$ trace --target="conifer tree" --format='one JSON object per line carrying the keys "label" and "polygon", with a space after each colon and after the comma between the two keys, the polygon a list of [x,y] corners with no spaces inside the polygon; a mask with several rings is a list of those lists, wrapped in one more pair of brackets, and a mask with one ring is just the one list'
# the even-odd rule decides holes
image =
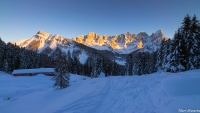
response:
{"label": "conifer tree", "polygon": [[92,75],[91,73],[92,78],[96,78],[99,77],[99,76],[101,72],[101,59],[100,58],[96,58],[96,59],[93,66],[92,71]]}
{"label": "conifer tree", "polygon": [[184,50],[183,52],[184,58],[183,65],[187,71],[189,68],[193,68],[190,66],[192,66],[190,60],[189,62],[190,56],[189,51],[188,51],[191,47],[190,43],[191,44],[192,43],[191,32],[190,33],[191,25],[191,17],[187,14],[184,18],[183,22],[182,23],[182,30],[183,28],[182,33],[183,39],[182,44],[185,46],[182,46],[182,50]]}
{"label": "conifer tree", "polygon": [[5,57],[5,53],[4,55],[5,52],[5,48],[6,44],[2,39],[1,41],[1,36],[0,39],[0,70],[3,70],[3,66]]}
{"label": "conifer tree", "polygon": [[73,73],[76,74],[80,74],[81,69],[80,68],[81,64],[77,57],[75,55],[73,58]]}
{"label": "conifer tree", "polygon": [[53,78],[54,81],[55,79],[54,87],[61,89],[68,87],[70,85],[69,82],[69,76],[70,76],[67,70],[67,67],[66,62],[67,64],[66,59],[66,57],[62,57],[65,55],[61,54],[60,55],[56,57],[60,58],[57,60],[55,74]]}
{"label": "conifer tree", "polygon": [[127,55],[126,60],[126,65],[127,75],[128,75],[132,76],[133,74],[133,57],[132,53],[131,53]]}
{"label": "conifer tree", "polygon": [[8,73],[9,71],[9,67],[7,59],[4,59],[3,67],[3,71],[4,71]]}
{"label": "conifer tree", "polygon": [[55,80],[54,87],[61,89],[68,87],[70,85],[69,82],[69,76],[70,76],[68,72],[67,71],[66,67],[64,66],[59,65],[56,69],[55,76],[54,74],[53,80]]}
{"label": "conifer tree", "polygon": [[167,72],[171,70],[169,68],[171,67],[167,64],[170,64],[168,62],[170,61],[169,54],[171,53],[170,49],[171,41],[169,38],[168,40],[164,41],[163,45],[160,45],[164,47],[163,48],[161,51],[162,51],[162,57],[161,61],[162,63],[161,70],[166,71],[167,71]]}
{"label": "conifer tree", "polygon": [[110,61],[108,61],[107,66],[107,76],[111,76],[112,70],[112,62]]}
{"label": "conifer tree", "polygon": [[68,50],[67,57],[67,62],[68,72],[72,72],[73,68],[72,70],[73,66],[72,63],[73,65],[73,60],[71,56],[70,50]]}
{"label": "conifer tree", "polygon": [[137,75],[142,75],[143,73],[143,62],[144,64],[142,57],[143,57],[143,53],[142,52],[138,52],[136,56],[135,54],[134,62],[133,71],[134,69],[134,74]]}
{"label": "conifer tree", "polygon": [[143,65],[144,63],[143,68],[144,66],[144,70],[143,74],[150,74],[150,70],[149,70],[151,66],[149,65],[150,63],[150,53],[148,52],[144,52],[144,56],[143,60],[144,58],[143,62],[144,61]]}
{"label": "conifer tree", "polygon": [[164,41],[166,40],[162,40],[161,43],[160,47],[156,52],[156,66],[155,64],[157,71],[161,71],[162,70],[163,56],[164,52],[163,54],[164,45]]}
{"label": "conifer tree", "polygon": [[190,50],[190,55],[191,59],[190,57],[192,63],[194,67],[194,69],[195,69],[199,68],[198,64],[199,62],[197,61],[200,61],[200,48],[199,50],[200,46],[200,31],[198,29],[199,25],[198,27],[199,22],[199,21],[196,16],[197,15],[194,15],[191,21],[191,34],[192,42],[193,42],[192,46]]}
{"label": "conifer tree", "polygon": [[174,38],[172,41],[170,51],[171,49],[170,58],[170,62],[169,60],[170,68],[170,72],[179,72],[185,70],[185,68],[182,63],[183,63],[184,57],[183,59],[182,47],[181,49],[182,44],[181,41],[182,43],[181,39],[182,41],[181,37],[182,39],[181,29],[178,29],[178,32],[175,33]]}
{"label": "conifer tree", "polygon": [[148,64],[149,66],[149,73],[153,73],[157,71],[156,64],[156,59],[157,61],[156,56],[157,53],[155,52],[151,52],[153,53],[149,54],[149,58],[150,56],[149,60],[150,59]]}
{"label": "conifer tree", "polygon": [[117,66],[117,62],[116,64],[115,59],[112,64],[112,74],[113,76],[117,76],[118,74],[118,70],[119,70]]}

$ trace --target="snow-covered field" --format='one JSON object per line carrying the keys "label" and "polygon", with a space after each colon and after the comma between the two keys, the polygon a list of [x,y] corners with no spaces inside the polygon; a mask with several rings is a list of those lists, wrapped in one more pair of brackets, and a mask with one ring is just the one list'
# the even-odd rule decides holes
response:
{"label": "snow-covered field", "polygon": [[171,73],[157,73],[148,75],[138,76],[128,76],[106,77],[106,78],[102,76],[94,79],[86,78],[86,80],[83,80],[83,76],[71,75],[71,86],[67,88],[62,90],[58,90],[52,87],[54,82],[51,79],[52,77],[42,75],[32,76],[24,76],[14,77],[11,75],[0,72],[0,113],[165,113],[188,112],[192,112],[192,110],[196,110],[196,112],[200,112],[200,70],[195,70],[175,74]]}

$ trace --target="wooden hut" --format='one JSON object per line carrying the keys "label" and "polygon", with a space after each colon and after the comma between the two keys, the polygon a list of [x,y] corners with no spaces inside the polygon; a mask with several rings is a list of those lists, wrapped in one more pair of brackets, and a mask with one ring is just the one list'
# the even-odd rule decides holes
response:
{"label": "wooden hut", "polygon": [[55,69],[53,68],[36,68],[32,69],[18,69],[13,71],[12,74],[15,76],[31,76],[39,74],[42,74],[50,76],[54,76]]}

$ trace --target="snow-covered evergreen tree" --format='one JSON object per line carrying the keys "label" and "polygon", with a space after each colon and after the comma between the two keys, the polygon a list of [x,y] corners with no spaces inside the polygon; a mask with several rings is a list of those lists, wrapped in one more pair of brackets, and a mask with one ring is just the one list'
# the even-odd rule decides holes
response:
{"label": "snow-covered evergreen tree", "polygon": [[9,67],[7,59],[4,59],[3,67],[3,71],[8,72],[9,72]]}
{"label": "snow-covered evergreen tree", "polygon": [[171,53],[170,49],[171,41],[169,38],[168,40],[164,41],[162,45],[160,46],[164,46],[161,48],[164,48],[160,51],[162,51],[162,57],[161,61],[162,63],[161,70],[169,72],[167,71],[170,71],[169,67],[170,69],[169,63],[168,63],[170,59],[169,58],[169,54]]}
{"label": "snow-covered evergreen tree", "polygon": [[184,56],[182,52],[183,52],[182,48],[180,47],[183,46],[181,42],[182,42],[182,38],[181,29],[178,29],[178,32],[175,33],[174,38],[171,43],[170,50],[171,52],[169,56],[170,58],[169,60],[171,61],[168,61],[170,66],[170,68],[169,66],[170,72],[179,72],[185,70],[185,68],[182,63],[183,63],[184,57],[182,56]]}
{"label": "snow-covered evergreen tree", "polygon": [[157,71],[161,72],[159,71],[163,70],[162,67],[162,66],[164,54],[163,52],[164,48],[164,44],[165,40],[162,40],[161,42],[161,46],[160,47],[156,52],[156,64],[155,64]]}
{"label": "snow-covered evergreen tree", "polygon": [[69,76],[70,76],[68,72],[67,71],[66,67],[60,66],[56,68],[56,70],[55,74],[53,78],[54,81],[55,79],[54,87],[61,89],[68,87],[70,85],[69,82]]}
{"label": "snow-covered evergreen tree", "polygon": [[73,66],[73,59],[72,59],[70,50],[68,50],[67,57],[67,62],[68,72],[72,72],[73,68],[72,70]]}
{"label": "snow-covered evergreen tree", "polygon": [[200,31],[198,30],[199,28],[198,29],[199,19],[198,21],[196,15],[194,15],[191,21],[191,30],[190,32],[193,43],[191,48],[190,49],[190,57],[192,58],[190,58],[193,65],[194,69],[200,68],[198,65],[200,64],[198,61],[200,61],[200,48],[199,50],[200,46]]}
{"label": "snow-covered evergreen tree", "polygon": [[5,48],[6,44],[3,40],[2,41],[0,37],[0,70],[3,70],[4,58],[5,60],[5,53],[4,55],[5,52]]}
{"label": "snow-covered evergreen tree", "polygon": [[91,78],[95,78],[99,77],[99,76],[101,72],[101,59],[100,58],[96,58],[96,59],[93,65],[91,76]]}
{"label": "snow-covered evergreen tree", "polygon": [[[70,76],[67,70],[67,64],[66,66],[67,61],[66,61],[66,56],[65,55],[61,54],[57,56],[58,58],[57,62],[56,63],[56,67],[55,74],[53,78],[54,81],[55,79],[54,87],[56,87],[60,89],[62,89],[68,87],[70,85],[69,82],[69,76]],[[65,56],[64,58],[63,56],[64,56]]]}
{"label": "snow-covered evergreen tree", "polygon": [[128,75],[132,76],[133,74],[133,57],[132,53],[131,53],[127,55],[126,60],[126,71],[127,75]]}
{"label": "snow-covered evergreen tree", "polygon": [[75,55],[73,58],[73,66],[72,64],[73,68],[71,69],[73,69],[72,73],[77,74],[82,74],[80,73],[81,71],[80,67],[81,65],[81,64],[79,60]]}
{"label": "snow-covered evergreen tree", "polygon": [[183,65],[184,66],[186,70],[191,69],[193,68],[192,61],[191,63],[191,58],[190,51],[189,51],[192,47],[191,43],[192,44],[191,30],[190,32],[191,26],[191,17],[187,14],[184,18],[183,22],[182,23],[182,30],[183,28],[182,33],[182,40],[183,38],[182,44],[185,46],[182,46],[184,58]]}
{"label": "snow-covered evergreen tree", "polygon": [[196,17],[195,14],[191,21],[191,17],[188,15],[186,15],[182,23],[182,25],[175,34],[171,44],[170,47],[170,54],[168,54],[167,60],[168,62],[164,69],[166,71],[174,72],[178,72],[187,70],[191,70],[199,68],[198,63],[200,59],[199,54],[200,54],[199,43],[199,39],[200,33],[198,29],[198,26],[199,22]]}
{"label": "snow-covered evergreen tree", "polygon": [[133,65],[134,63],[133,67],[134,75],[142,75],[143,74],[144,66],[143,68],[144,64],[143,60],[144,62],[143,55],[144,57],[143,52],[138,52],[136,56],[135,54],[134,61]]}
{"label": "snow-covered evergreen tree", "polygon": [[148,52],[144,52],[144,59],[143,57],[144,61],[144,64],[143,62],[144,66],[143,74],[150,74],[150,67],[152,67],[148,64],[150,64],[150,53]]}
{"label": "snow-covered evergreen tree", "polygon": [[112,76],[117,76],[118,74],[119,68],[117,66],[117,62],[116,64],[115,59],[112,64]]}
{"label": "snow-covered evergreen tree", "polygon": [[149,64],[148,62],[149,68],[149,73],[152,73],[157,72],[156,63],[157,59],[156,58],[157,53],[156,52],[152,52],[151,54],[150,52],[149,58],[150,56]]}

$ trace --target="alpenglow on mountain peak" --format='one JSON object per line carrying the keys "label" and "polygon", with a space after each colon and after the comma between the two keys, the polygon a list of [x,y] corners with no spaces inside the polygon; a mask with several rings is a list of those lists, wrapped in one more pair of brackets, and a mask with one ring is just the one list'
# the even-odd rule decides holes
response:
{"label": "alpenglow on mountain peak", "polygon": [[88,35],[84,35],[77,37],[72,38],[73,41],[80,43],[93,48],[103,50],[108,50],[116,52],[121,54],[125,54],[129,53],[138,49],[145,48],[145,46],[148,46],[148,49],[151,51],[155,51],[160,44],[163,39],[167,39],[169,38],[165,37],[161,30],[158,30],[150,36],[145,32],[143,31],[138,34],[131,34],[128,32],[127,32],[123,34],[111,36],[103,35],[103,36],[96,34],[93,32],[88,33]]}
{"label": "alpenglow on mountain peak", "polygon": [[105,34],[102,36],[97,34],[93,32],[90,32],[86,35],[82,35],[71,39],[64,38],[64,37],[57,34],[50,34],[40,30],[32,37],[26,40],[21,41],[17,42],[13,42],[20,46],[28,49],[39,50],[39,52],[43,51],[45,48],[49,48],[53,49],[58,46],[62,48],[62,47],[66,48],[69,47],[73,48],[71,46],[74,42],[82,44],[87,46],[93,48],[100,50],[105,50],[110,51],[121,54],[126,54],[130,53],[139,49],[145,49],[145,51],[155,51],[160,45],[162,40],[166,40],[169,39],[163,35],[162,30],[160,30],[156,31],[156,32],[149,36],[147,33],[143,31],[137,34],[132,34],[129,32],[124,33],[119,35],[109,36]]}

